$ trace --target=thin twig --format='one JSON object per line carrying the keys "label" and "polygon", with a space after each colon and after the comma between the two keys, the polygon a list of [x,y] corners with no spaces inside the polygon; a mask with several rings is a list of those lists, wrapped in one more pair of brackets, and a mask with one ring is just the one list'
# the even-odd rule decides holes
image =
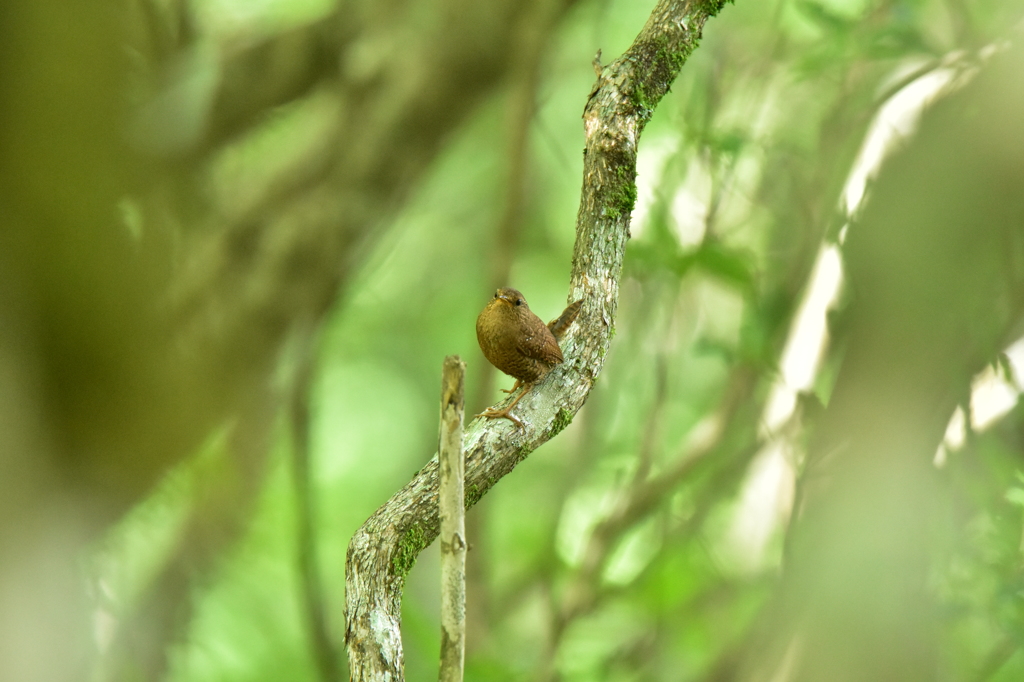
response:
{"label": "thin twig", "polygon": [[441,615],[442,631],[439,681],[444,682],[462,682],[465,650],[466,562],[464,472],[464,460],[462,446],[465,364],[458,356],[447,356],[444,362],[442,382],[439,448],[439,482],[441,565]]}

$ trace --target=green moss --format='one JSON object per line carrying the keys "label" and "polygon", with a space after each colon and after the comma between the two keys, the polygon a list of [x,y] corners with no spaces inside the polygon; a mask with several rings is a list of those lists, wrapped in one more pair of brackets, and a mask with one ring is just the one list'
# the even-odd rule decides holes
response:
{"label": "green moss", "polygon": [[635,205],[637,198],[637,190],[635,182],[633,180],[629,180],[623,189],[621,200],[622,207],[625,213],[627,214],[631,213]]}
{"label": "green moss", "polygon": [[405,578],[414,565],[419,554],[427,545],[426,535],[423,529],[419,524],[415,524],[402,535],[391,561],[392,573],[401,578]]}
{"label": "green moss", "polygon": [[642,82],[638,82],[634,91],[633,102],[640,114],[646,118],[649,117],[653,109],[652,103],[648,94]]}
{"label": "green moss", "polygon": [[532,452],[534,448],[529,445],[521,445],[516,454],[516,461],[519,462],[523,461]]}
{"label": "green moss", "polygon": [[666,46],[660,46],[655,56],[656,63],[661,64],[665,70],[666,86],[666,90],[670,89],[671,82],[679,73],[697,44],[697,38],[690,40],[684,40],[677,46],[675,50],[670,49]]}
{"label": "green moss", "polygon": [[492,488],[496,485],[499,479],[491,476],[486,482],[486,486],[482,487],[475,484],[471,484],[466,487],[464,498],[465,506],[467,510],[473,506]]}
{"label": "green moss", "polygon": [[552,425],[552,438],[566,428],[572,421],[574,416],[570,411],[564,408],[559,408]]}
{"label": "green moss", "polygon": [[677,74],[682,68],[692,50],[692,46],[689,44],[684,44],[683,50],[679,51],[668,51],[666,55],[665,55],[672,67],[673,72]]}
{"label": "green moss", "polygon": [[606,208],[606,213],[615,217],[631,214],[637,200],[637,190],[635,180],[635,171],[631,166],[621,165],[614,170],[620,182],[620,188],[612,195]]}

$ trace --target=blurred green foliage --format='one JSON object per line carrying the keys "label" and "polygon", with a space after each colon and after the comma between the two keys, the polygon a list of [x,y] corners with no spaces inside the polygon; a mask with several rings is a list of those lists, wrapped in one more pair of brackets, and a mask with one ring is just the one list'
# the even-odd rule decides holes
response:
{"label": "blurred green foliage", "polygon": [[[640,145],[638,196],[612,351],[586,407],[560,436],[534,453],[469,512],[480,519],[468,560],[477,564],[470,590],[469,680],[703,680],[734,654],[767,602],[781,561],[783,525],[776,525],[761,554],[741,559],[729,545],[744,482],[758,448],[760,420],[794,312],[821,243],[836,238],[840,190],[882,96],[910,73],[959,50],[973,51],[1001,37],[1009,17],[1020,17],[1021,2],[740,0],[715,19],[651,122]],[[313,390],[312,454],[318,539],[326,605],[336,638],[342,636],[344,550],[353,531],[432,456],[437,430],[439,372],[444,355],[459,354],[468,364],[467,397],[493,372],[476,347],[473,320],[490,295],[495,227],[508,199],[506,169],[509,93],[503,89],[487,99],[451,137],[377,244],[364,254],[324,330]],[[943,469],[950,520],[931,577],[941,604],[942,679],[971,679],[993,654],[1007,653],[986,679],[1006,682],[1024,677],[1024,589],[1021,544],[1024,490],[1019,407],[997,428],[976,437]],[[295,508],[286,424],[279,421],[269,470],[246,532],[191,594],[195,606],[185,640],[175,644],[169,678],[178,682],[315,680],[296,572]],[[590,61],[599,48],[607,61],[625,50],[646,19],[652,5],[628,0],[583,0],[558,25],[544,55],[529,139],[521,227],[508,284],[522,290],[540,317],[553,317],[564,305],[582,166],[580,114],[595,76]],[[159,566],[203,475],[203,453],[183,464],[107,538],[94,565],[106,609],[125,613]],[[257,133],[228,147],[209,169],[203,198],[222,215],[244,214],[248,198],[320,140],[336,112],[328,94],[317,92],[273,115]],[[329,2],[218,2],[195,3],[198,33],[213,43],[243,42],[312,21],[332,9]],[[432,678],[439,650],[437,549],[421,555],[405,584],[403,630],[408,680]],[[612,536],[595,572],[585,572],[592,533],[643,480],[670,472],[716,417],[726,429],[692,468]],[[165,216],[186,234],[203,231],[178,204]],[[819,377],[822,403],[832,383]],[[210,65],[198,54],[196,72]],[[834,372],[835,354],[822,372]]]}

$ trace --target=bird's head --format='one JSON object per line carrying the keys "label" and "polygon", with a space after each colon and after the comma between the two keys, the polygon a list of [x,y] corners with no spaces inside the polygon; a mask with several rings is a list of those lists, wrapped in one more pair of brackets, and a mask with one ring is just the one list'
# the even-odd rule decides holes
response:
{"label": "bird's head", "polygon": [[489,305],[503,311],[517,313],[528,311],[529,307],[522,294],[518,290],[510,288],[500,288],[495,293],[494,297]]}

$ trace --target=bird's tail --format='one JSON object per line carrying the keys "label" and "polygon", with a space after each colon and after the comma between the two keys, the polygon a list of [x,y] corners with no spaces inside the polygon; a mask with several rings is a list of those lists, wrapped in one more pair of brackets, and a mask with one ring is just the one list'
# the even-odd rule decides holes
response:
{"label": "bird's tail", "polygon": [[568,306],[559,317],[549,322],[547,326],[559,343],[567,331],[579,314],[583,300],[580,299]]}

